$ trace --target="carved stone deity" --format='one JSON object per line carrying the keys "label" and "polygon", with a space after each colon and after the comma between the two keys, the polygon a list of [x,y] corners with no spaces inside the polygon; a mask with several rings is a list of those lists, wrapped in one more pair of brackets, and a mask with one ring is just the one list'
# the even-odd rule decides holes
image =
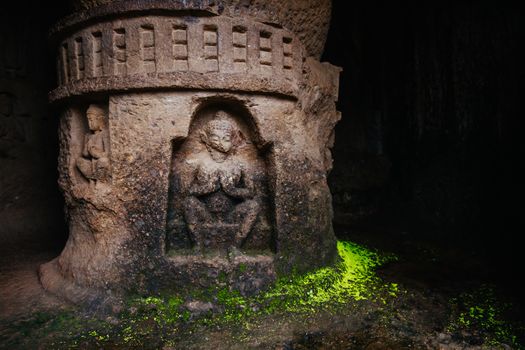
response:
{"label": "carved stone deity", "polygon": [[191,161],[195,163],[195,169],[192,174],[192,181],[186,191],[186,197],[184,201],[184,214],[190,234],[196,248],[222,246],[230,246],[234,248],[240,248],[251,230],[258,216],[260,205],[255,197],[253,175],[241,158],[235,156],[236,147],[243,135],[225,111],[219,111],[212,120],[208,122],[200,132],[200,140],[206,147],[207,153]]}
{"label": "carved stone deity", "polygon": [[86,114],[90,131],[84,135],[84,139],[82,155],[77,159],[76,164],[79,170],[84,177],[89,180],[90,186],[96,186],[97,181],[104,181],[109,175],[109,166],[107,133],[106,120],[106,113],[104,108],[95,104],[91,104],[88,108]]}

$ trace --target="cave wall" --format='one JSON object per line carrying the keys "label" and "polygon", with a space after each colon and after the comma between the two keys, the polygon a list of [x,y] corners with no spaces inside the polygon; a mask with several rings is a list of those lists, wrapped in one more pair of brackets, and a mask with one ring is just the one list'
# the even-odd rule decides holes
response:
{"label": "cave wall", "polygon": [[513,225],[520,222],[519,203],[523,187],[519,170],[523,162],[518,117],[522,109],[518,96],[524,73],[519,43],[523,38],[523,12],[516,8],[477,3],[473,5],[451,2],[435,2],[431,5],[412,4],[408,6],[356,3],[350,13],[344,13],[337,1],[333,8],[333,18],[324,58],[343,67],[339,106],[344,118],[337,127],[334,151],[334,168],[330,179],[337,222],[359,225],[365,222],[381,225],[420,226],[454,235],[458,234],[467,240],[494,241],[507,249],[520,235]]}
{"label": "cave wall", "polygon": [[62,209],[62,200],[56,183],[57,131],[58,120],[49,106],[46,93],[55,82],[53,58],[47,47],[47,27],[61,15],[55,8],[53,12],[42,3],[31,3],[4,5],[0,13],[0,239],[3,249],[32,245],[53,244],[57,241],[62,242],[65,234]]}

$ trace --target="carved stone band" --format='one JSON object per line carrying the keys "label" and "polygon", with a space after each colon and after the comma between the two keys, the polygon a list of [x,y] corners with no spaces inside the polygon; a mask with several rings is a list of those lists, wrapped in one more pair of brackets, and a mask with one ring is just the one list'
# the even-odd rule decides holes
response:
{"label": "carved stone band", "polygon": [[296,82],[276,77],[268,77],[238,73],[223,74],[218,72],[203,74],[195,72],[173,72],[169,73],[155,73],[142,75],[138,74],[130,76],[114,76],[84,79],[63,85],[50,92],[49,97],[50,101],[59,101],[66,98],[83,95],[88,93],[107,92],[130,92],[142,90],[200,90],[250,92],[261,94],[268,94],[285,96],[296,98],[298,93],[298,88]]}
{"label": "carved stone band", "polygon": [[54,101],[83,93],[154,88],[173,88],[206,89],[255,91],[295,96],[301,77],[303,49],[292,33],[282,29],[244,19],[234,19],[227,17],[181,17],[147,16],[108,21],[80,29],[61,42],[58,48],[58,67],[59,87],[50,93],[50,99]]}

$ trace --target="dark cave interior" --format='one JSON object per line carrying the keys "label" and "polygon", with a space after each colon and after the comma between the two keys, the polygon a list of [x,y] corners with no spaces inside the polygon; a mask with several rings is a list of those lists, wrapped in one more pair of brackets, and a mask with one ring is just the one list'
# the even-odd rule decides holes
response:
{"label": "dark cave interior", "polygon": [[495,7],[491,4],[479,3],[434,2],[430,4],[393,5],[381,6],[357,4],[348,16],[340,15],[335,6],[332,25],[325,51],[325,59],[343,67],[339,104],[343,117],[336,130],[336,143],[333,151],[335,163],[331,181],[337,224],[339,220],[354,227],[398,228],[405,231],[415,240],[422,236],[478,252],[497,266],[498,276],[516,283],[515,273],[520,270],[520,245],[523,222],[519,204],[523,191],[522,177],[523,150],[518,124],[520,109],[518,93],[523,80],[523,57],[518,48],[519,37],[524,38],[519,10],[509,7]]}
{"label": "dark cave interior", "polygon": [[[419,270],[428,283],[447,283],[447,278],[461,280],[468,277],[496,283],[517,297],[524,263],[522,258],[523,208],[523,139],[518,125],[523,109],[518,93],[523,87],[525,60],[520,50],[523,39],[523,10],[487,2],[463,2],[391,3],[334,1],[331,25],[322,61],[342,67],[338,106],[343,116],[336,128],[336,141],[333,149],[334,167],[329,178],[333,198],[335,231],[338,238],[351,240],[377,248],[407,254],[420,245],[444,254],[452,261],[472,262],[466,270],[459,269],[452,263],[440,272],[444,277],[429,276],[433,271]],[[31,252],[48,252],[52,256],[60,252],[67,238],[62,198],[57,185],[58,107],[48,105],[47,94],[56,84],[53,48],[47,42],[47,29],[70,10],[58,1],[51,7],[47,2],[2,3],[0,15],[0,248],[3,270]]]}
{"label": "dark cave interior", "polygon": [[523,80],[523,57],[518,50],[519,39],[523,34],[519,11],[510,7],[494,8],[493,4],[477,3],[436,2],[423,4],[377,6],[357,4],[348,17],[339,15],[336,7],[325,53],[326,60],[343,67],[339,105],[344,117],[338,126],[334,151],[335,164],[331,179],[337,225],[339,220],[354,227],[386,229],[397,227],[416,240],[421,236],[469,251],[476,251],[493,264],[498,276],[511,283],[518,282],[515,274],[521,270],[520,245],[523,222],[519,204],[523,191],[522,177],[523,147],[519,134],[518,122],[520,111],[518,92]]}

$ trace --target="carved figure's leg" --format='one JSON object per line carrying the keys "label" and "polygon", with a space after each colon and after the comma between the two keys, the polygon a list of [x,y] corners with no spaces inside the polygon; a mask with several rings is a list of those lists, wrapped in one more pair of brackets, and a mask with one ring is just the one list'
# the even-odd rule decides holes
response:
{"label": "carved figure's leg", "polygon": [[189,230],[191,235],[191,238],[194,242],[196,247],[199,248],[201,247],[202,240],[200,236],[199,226],[211,222],[211,217],[204,203],[197,198],[192,196],[185,198],[183,206],[184,210],[184,216]]}
{"label": "carved figure's leg", "polygon": [[87,159],[80,157],[77,160],[76,164],[78,168],[84,177],[89,180],[93,179],[93,172],[92,163],[91,159]]}
{"label": "carved figure's leg", "polygon": [[94,166],[94,171],[93,178],[97,179],[98,180],[105,180],[109,175],[109,160],[107,157],[103,157],[96,160]]}
{"label": "carved figure's leg", "polygon": [[243,245],[245,240],[252,229],[260,211],[260,205],[257,201],[253,200],[247,200],[237,205],[234,210],[233,217],[236,222],[240,222],[239,230],[237,232],[235,239],[235,246],[240,247]]}

